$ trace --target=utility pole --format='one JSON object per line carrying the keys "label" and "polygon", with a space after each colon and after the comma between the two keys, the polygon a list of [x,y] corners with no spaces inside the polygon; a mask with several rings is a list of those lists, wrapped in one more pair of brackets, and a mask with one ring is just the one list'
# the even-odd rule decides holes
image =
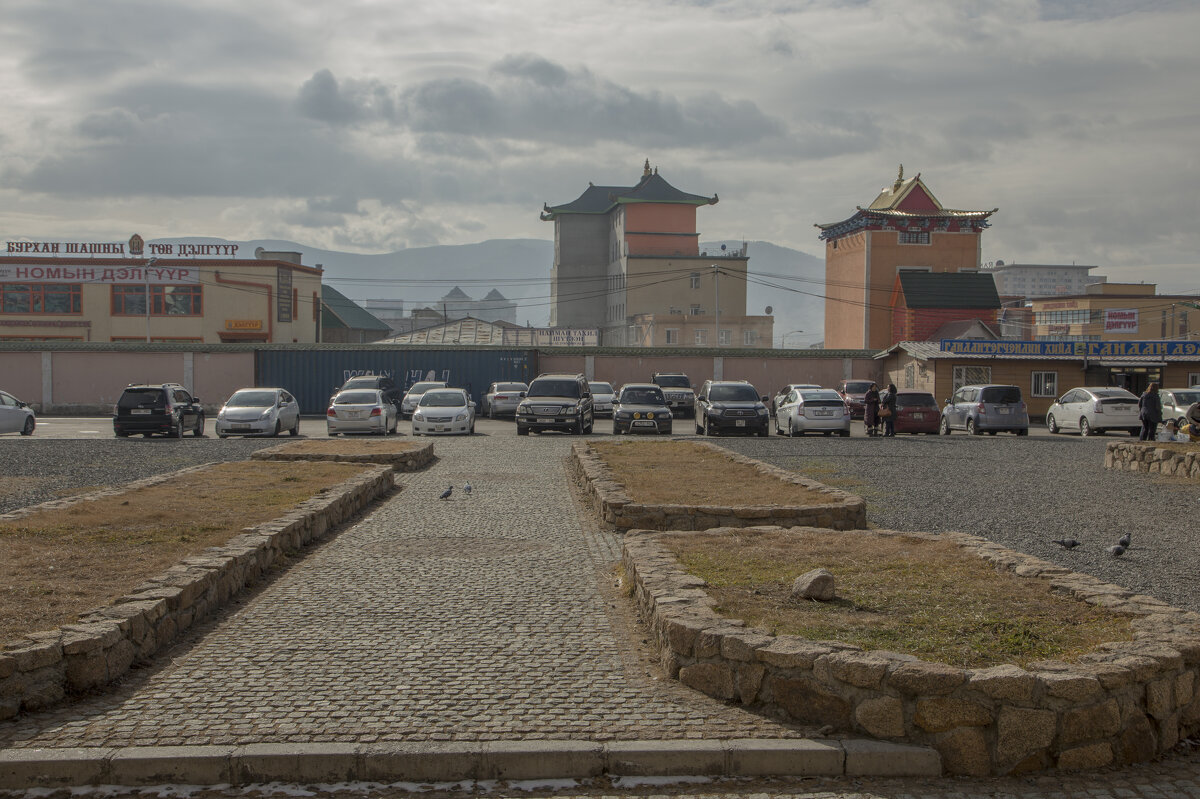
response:
{"label": "utility pole", "polygon": [[713,271],[714,289],[714,346],[720,346],[719,331],[719,269],[719,265],[713,264],[712,267]]}
{"label": "utility pole", "polygon": [[144,278],[145,304],[145,313],[146,343],[151,343],[151,329],[150,325],[151,309],[151,298],[149,272],[149,268],[153,267],[158,261],[158,257],[151,257],[145,264],[143,268]]}

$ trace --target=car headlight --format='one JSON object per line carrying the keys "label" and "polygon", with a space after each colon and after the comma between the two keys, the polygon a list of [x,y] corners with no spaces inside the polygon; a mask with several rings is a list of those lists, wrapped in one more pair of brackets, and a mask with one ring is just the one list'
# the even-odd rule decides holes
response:
{"label": "car headlight", "polygon": [[759,407],[758,410],[759,415],[767,415],[768,413],[767,409],[764,407]]}
{"label": "car headlight", "polygon": [[517,412],[521,414],[528,414],[530,411],[530,407],[527,403],[522,403],[518,405]]}
{"label": "car headlight", "polygon": [[217,418],[219,419],[223,419],[226,413],[226,409],[227,408],[223,407],[218,411]]}
{"label": "car headlight", "polygon": [[412,418],[413,421],[423,421],[423,417],[420,411],[418,411],[413,413]]}
{"label": "car headlight", "polygon": [[461,413],[456,417],[456,421],[464,421],[466,420],[468,415],[464,412],[465,413]]}
{"label": "car headlight", "polygon": [[265,409],[260,416],[260,419],[269,419],[273,413],[273,409]]}

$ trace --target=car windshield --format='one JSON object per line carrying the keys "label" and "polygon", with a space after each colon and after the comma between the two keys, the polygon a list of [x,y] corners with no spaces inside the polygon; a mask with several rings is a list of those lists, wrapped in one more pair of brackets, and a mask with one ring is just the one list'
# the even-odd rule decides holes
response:
{"label": "car windshield", "polygon": [[661,386],[666,387],[691,388],[688,378],[683,375],[659,375],[654,378],[654,382]]}
{"label": "car windshield", "polygon": [[844,393],[851,394],[864,394],[869,390],[872,383],[869,381],[850,381],[845,384]]}
{"label": "car windshield", "polygon": [[710,401],[721,402],[754,402],[760,400],[753,386],[747,385],[717,385],[710,388],[709,397]]}
{"label": "car windshield", "polygon": [[936,408],[937,404],[932,394],[924,393],[897,393],[897,408]]}
{"label": "car windshield", "polygon": [[355,405],[378,404],[379,400],[379,396],[377,392],[373,391],[347,391],[341,393],[335,397],[334,404],[343,405]]}
{"label": "car windshield", "polygon": [[620,402],[624,405],[634,405],[638,404],[651,405],[665,405],[665,399],[661,391],[657,389],[640,387],[623,390],[620,396]]}
{"label": "car windshield", "polygon": [[119,399],[118,406],[128,408],[150,405],[161,408],[165,403],[164,391],[160,389],[146,389],[144,390],[126,390]]}
{"label": "car windshield", "polygon": [[602,382],[589,382],[589,390],[594,394],[610,394],[614,393],[613,388],[610,383]]}
{"label": "car windshield", "polygon": [[556,397],[579,398],[579,384],[573,380],[549,380],[535,380],[530,386],[527,396],[538,397]]}
{"label": "car windshield", "polygon": [[230,397],[226,403],[226,407],[265,407],[274,405],[276,401],[276,396],[275,392],[267,391],[239,391]]}
{"label": "car windshield", "polygon": [[414,384],[408,389],[408,393],[413,394],[422,394],[427,391],[434,388],[440,388],[444,387],[444,383],[440,382],[430,382],[419,382]]}
{"label": "car windshield", "polygon": [[1133,400],[1137,398],[1132,393],[1122,389],[1106,389],[1102,390],[1097,390],[1092,392],[1096,397],[1103,398],[1120,398]]}
{"label": "car windshield", "polygon": [[516,392],[525,391],[528,387],[523,383],[502,383],[496,385],[495,390],[498,392]]}
{"label": "car windshield", "polygon": [[461,407],[466,405],[465,395],[460,391],[442,391],[432,390],[423,394],[421,399],[419,405],[423,407]]}
{"label": "car windshield", "polygon": [[833,400],[842,401],[842,396],[835,391],[829,390],[804,390],[799,392],[800,396],[803,401],[818,400]]}
{"label": "car windshield", "polygon": [[982,389],[979,401],[986,403],[1013,404],[1021,402],[1021,396],[1020,389],[1015,386],[993,386]]}
{"label": "car windshield", "polygon": [[343,389],[351,389],[374,388],[379,385],[381,378],[374,376],[364,376],[362,377],[352,378],[343,385]]}
{"label": "car windshield", "polygon": [[1200,391],[1177,391],[1172,393],[1175,399],[1174,401],[1176,405],[1190,405],[1200,401]]}

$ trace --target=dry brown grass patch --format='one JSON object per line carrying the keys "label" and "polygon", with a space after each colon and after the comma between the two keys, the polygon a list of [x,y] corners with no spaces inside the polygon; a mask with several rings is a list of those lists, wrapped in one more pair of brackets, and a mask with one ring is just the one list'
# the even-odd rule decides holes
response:
{"label": "dry brown grass patch", "polygon": [[187,556],[224,543],[247,527],[276,518],[301,502],[361,472],[363,467],[350,464],[315,462],[254,462],[224,463],[178,476],[168,482],[93,500],[85,500],[63,509],[40,511],[20,519],[0,523],[0,642],[31,632],[53,628],[74,620],[79,614],[108,603]]}
{"label": "dry brown grass patch", "polygon": [[347,438],[333,439],[315,439],[286,444],[280,447],[279,451],[286,454],[343,455],[399,454],[425,446],[419,441],[389,439],[377,440]]}
{"label": "dry brown grass patch", "polygon": [[[867,649],[885,649],[965,668],[975,668],[1053,658],[1069,661],[1105,642],[1131,639],[1129,618],[1051,593],[1047,583],[1002,572],[950,541],[832,531],[765,532],[741,530],[718,535],[670,535],[662,539],[689,572],[706,580],[718,613],[777,634],[793,634],[816,640],[837,640]],[[796,577],[821,566],[835,574],[838,598],[831,602],[789,601],[791,585]]]}
{"label": "dry brown grass patch", "polygon": [[686,441],[606,442],[593,441],[588,443],[607,464],[633,501],[642,504],[682,504],[723,506],[774,505],[799,506],[831,503],[831,498],[826,494],[761,473],[752,465],[741,463],[715,450]]}

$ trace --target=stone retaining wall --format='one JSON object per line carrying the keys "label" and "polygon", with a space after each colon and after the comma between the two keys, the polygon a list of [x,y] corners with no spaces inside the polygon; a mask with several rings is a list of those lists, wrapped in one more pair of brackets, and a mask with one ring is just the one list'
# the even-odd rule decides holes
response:
{"label": "stone retaining wall", "polygon": [[250,457],[256,460],[289,461],[322,461],[383,464],[390,465],[396,472],[410,472],[425,468],[434,460],[433,442],[429,442],[405,451],[392,453],[383,452],[354,454],[335,453],[310,453],[291,451],[302,446],[295,444],[285,444],[256,451]]}
{"label": "stone retaining wall", "polygon": [[758,505],[752,506],[730,506],[663,504],[654,505],[634,503],[602,458],[585,442],[573,444],[569,465],[572,474],[583,483],[586,495],[604,521],[624,530],[639,528],[659,530],[703,530],[720,526],[743,527],[768,523],[783,526],[814,526],[841,530],[866,527],[866,505],[863,499],[853,494],[827,486],[766,463],[734,453],[706,442],[698,442],[698,446],[706,446],[736,462],[754,466],[767,479],[796,484],[828,496],[828,502],[809,506]]}
{"label": "stone retaining wall", "polygon": [[1200,615],[1007,549],[985,539],[967,535],[853,531],[842,535],[898,535],[955,540],[961,547],[1022,578],[1049,582],[1053,591],[1133,617],[1134,641],[1107,643],[1071,664],[1055,661],[967,670],[893,653],[786,635],[774,636],[714,613],[702,579],[685,573],[659,539],[664,533],[640,529],[625,535],[623,565],[643,619],[651,629],[669,675],[708,695],[803,723],[831,725],[835,730],[937,748],[947,773],[979,776],[1020,773],[1048,768],[1080,769],[1150,760],[1200,729]]}
{"label": "stone retaining wall", "polygon": [[[25,710],[36,710],[52,705],[70,693],[98,688],[123,676],[134,662],[149,658],[194,624],[214,612],[245,587],[254,583],[287,555],[324,536],[327,531],[359,513],[368,504],[393,489],[392,469],[385,466],[366,466],[364,472],[306,501],[279,518],[248,528],[222,546],[208,548],[142,584],[108,606],[82,614],[76,623],[8,642],[0,650],[0,719],[10,718]],[[164,482],[203,466],[132,483],[124,487],[45,503],[0,516],[0,520],[19,518],[44,509],[61,507],[90,499]]]}
{"label": "stone retaining wall", "polygon": [[1169,448],[1154,442],[1135,442],[1124,441],[1107,443],[1104,467],[1112,469],[1147,472],[1200,480],[1200,447],[1185,451]]}

